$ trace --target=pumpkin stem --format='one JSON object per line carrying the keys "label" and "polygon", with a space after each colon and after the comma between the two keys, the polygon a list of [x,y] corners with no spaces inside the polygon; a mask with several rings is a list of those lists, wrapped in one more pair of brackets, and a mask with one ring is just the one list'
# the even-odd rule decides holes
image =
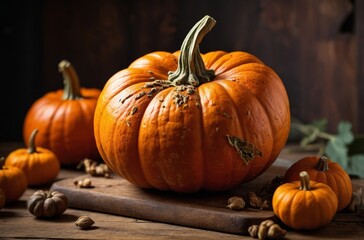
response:
{"label": "pumpkin stem", "polygon": [[36,134],[37,136],[38,130],[39,129],[34,129],[30,136],[29,141],[28,153],[32,154],[32,153],[36,152],[35,139]]}
{"label": "pumpkin stem", "polygon": [[305,171],[301,171],[300,174],[299,173],[301,183],[300,190],[311,190],[310,181],[310,179],[308,173]]}
{"label": "pumpkin stem", "polygon": [[53,194],[52,190],[50,190],[47,192],[47,196],[45,197],[50,198],[52,197],[52,192]]}
{"label": "pumpkin stem", "polygon": [[71,63],[66,60],[62,60],[58,65],[59,69],[63,76],[64,90],[62,99],[65,100],[73,100],[82,98],[80,87],[80,84],[78,76],[74,68],[71,64]]}
{"label": "pumpkin stem", "polygon": [[327,171],[329,170],[328,163],[328,158],[324,156],[320,157],[318,162],[316,168],[318,171]]}
{"label": "pumpkin stem", "polygon": [[188,84],[194,86],[198,86],[205,82],[209,82],[215,75],[213,70],[207,70],[202,59],[199,48],[199,44],[203,38],[212,28],[217,23],[214,19],[209,16],[206,16],[196,23],[187,35],[182,44],[180,54],[178,61],[178,66],[177,70],[173,72],[169,72],[168,80],[172,82],[175,86]]}

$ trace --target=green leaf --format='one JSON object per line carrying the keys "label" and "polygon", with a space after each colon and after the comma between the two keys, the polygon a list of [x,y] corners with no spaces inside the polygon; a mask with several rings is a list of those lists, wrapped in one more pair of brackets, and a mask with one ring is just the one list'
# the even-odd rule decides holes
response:
{"label": "green leaf", "polygon": [[327,123],[328,123],[327,119],[317,119],[319,120],[315,120],[311,122],[311,125],[317,128],[322,132],[325,132],[327,128]]}
{"label": "green leaf", "polygon": [[364,154],[356,154],[358,155],[354,155],[349,158],[349,163],[347,167],[345,169],[349,175],[352,175],[357,176],[361,178],[364,178]]}
{"label": "green leaf", "polygon": [[332,161],[336,162],[341,165],[344,169],[347,167],[348,163],[348,148],[342,138],[336,137],[334,137],[329,139],[326,145],[325,149],[325,153]]}
{"label": "green leaf", "polygon": [[339,123],[338,128],[338,136],[345,144],[349,144],[354,140],[354,136],[351,130],[352,126],[350,122],[343,121]]}

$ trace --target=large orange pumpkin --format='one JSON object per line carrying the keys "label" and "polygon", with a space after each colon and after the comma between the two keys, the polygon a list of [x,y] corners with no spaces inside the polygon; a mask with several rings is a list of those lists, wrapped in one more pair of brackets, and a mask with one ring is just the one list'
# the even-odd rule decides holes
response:
{"label": "large orange pumpkin", "polygon": [[26,116],[23,129],[23,138],[26,145],[30,136],[34,129],[38,129],[39,133],[36,140],[36,145],[53,151],[62,165],[75,165],[85,158],[98,158],[99,156],[94,137],[93,128],[93,120],[97,99],[101,91],[93,88],[81,88],[77,74],[72,65],[68,61],[64,60],[59,63],[59,70],[62,72],[64,80],[64,89],[48,93],[33,103]]}
{"label": "large orange pumpkin", "polygon": [[224,190],[253,179],[265,171],[275,160],[286,142],[290,127],[290,117],[289,102],[284,85],[277,74],[253,55],[245,52],[230,52],[218,51],[201,54],[198,45],[205,34],[214,26],[215,22],[211,17],[206,16],[194,26],[184,41],[180,52],[173,53],[163,52],[154,52],[137,59],[126,69],[120,71],[110,78],[100,95],[95,113],[94,126],[96,142],[101,156],[113,171],[140,187],[183,192],[193,192],[201,189],[210,190]]}

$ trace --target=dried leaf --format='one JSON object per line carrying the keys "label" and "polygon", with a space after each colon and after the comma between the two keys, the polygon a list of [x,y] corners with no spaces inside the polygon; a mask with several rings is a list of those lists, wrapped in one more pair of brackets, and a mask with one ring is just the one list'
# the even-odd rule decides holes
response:
{"label": "dried leaf", "polygon": [[248,165],[250,161],[254,159],[257,155],[261,157],[262,157],[262,152],[251,143],[246,140],[242,139],[239,138],[235,136],[231,136],[227,135],[227,138],[230,145],[235,147],[236,151],[237,150],[241,157],[247,165]]}

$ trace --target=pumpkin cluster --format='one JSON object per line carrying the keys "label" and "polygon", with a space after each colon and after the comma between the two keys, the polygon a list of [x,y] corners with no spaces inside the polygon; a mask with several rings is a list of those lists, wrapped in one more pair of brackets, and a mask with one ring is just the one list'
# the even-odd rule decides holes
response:
{"label": "pumpkin cluster", "polygon": [[94,131],[97,147],[103,159],[113,171],[137,186],[145,188],[152,188],[182,192],[194,192],[203,189],[212,191],[225,190],[254,179],[266,170],[275,160],[286,142],[290,128],[290,111],[287,93],[280,77],[269,67],[256,57],[248,53],[239,51],[234,52],[216,51],[200,54],[199,44],[204,36],[215,24],[215,20],[207,15],[193,27],[182,44],[181,50],[173,53],[167,52],[155,52],[145,55],[131,63],[129,67],[114,74],[105,85],[97,103],[94,120]]}
{"label": "pumpkin cluster", "polygon": [[49,92],[32,104],[25,117],[23,128],[23,137],[26,145],[34,129],[38,129],[39,131],[36,141],[36,145],[52,150],[62,165],[76,165],[82,160],[87,157],[97,159],[99,156],[94,137],[93,128],[93,120],[97,99],[100,93],[100,89],[90,88],[82,88],[77,74],[70,62],[64,60],[59,63],[59,71],[63,74],[64,88],[53,92]]}
{"label": "pumpkin cluster", "polygon": [[352,196],[352,184],[349,176],[340,165],[323,156],[308,156],[299,160],[290,167],[285,173],[283,178],[284,184],[278,187],[274,193],[272,200],[272,204],[274,212],[285,224],[295,229],[315,229],[327,225],[333,218],[337,211],[341,211],[350,204]]}
{"label": "pumpkin cluster", "polygon": [[3,201],[10,202],[14,201],[20,198],[28,186],[36,186],[48,184],[55,180],[60,170],[61,165],[77,165],[85,158],[89,157],[95,159],[99,158],[99,154],[96,145],[93,132],[93,120],[97,99],[101,91],[98,89],[93,89],[81,88],[77,74],[70,62],[64,60],[59,63],[59,69],[63,76],[64,84],[64,89],[48,93],[33,103],[27,113],[24,121],[23,130],[24,143],[28,148],[20,148],[13,151],[4,159],[0,161],[0,205]]}

